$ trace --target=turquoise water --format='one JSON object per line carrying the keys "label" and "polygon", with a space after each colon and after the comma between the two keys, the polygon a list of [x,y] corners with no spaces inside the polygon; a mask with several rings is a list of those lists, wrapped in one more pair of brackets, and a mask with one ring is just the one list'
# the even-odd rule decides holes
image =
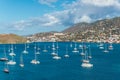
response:
{"label": "turquoise water", "polygon": [[[58,54],[63,58],[60,60],[53,60],[51,54],[52,50],[51,49],[52,43],[50,42],[41,42],[43,43],[38,43],[41,49],[40,52],[41,53],[38,57],[40,64],[36,65],[30,63],[31,60],[34,59],[34,43],[29,44],[30,48],[28,49],[29,53],[29,54],[23,56],[24,58],[24,68],[22,68],[19,66],[20,60],[20,55],[21,53],[24,49],[24,44],[17,44],[13,46],[17,48],[13,50],[16,54],[15,60],[17,63],[17,64],[13,66],[9,66],[10,72],[9,74],[4,73],[3,71],[4,67],[4,63],[2,62],[0,62],[0,80],[119,80],[120,76],[120,44],[113,44],[114,50],[112,50],[108,53],[104,53],[103,50],[100,50],[97,43],[86,43],[87,45],[91,44],[92,56],[93,57],[90,61],[94,66],[91,68],[85,68],[81,67],[82,62],[81,61],[82,57],[78,54],[72,53],[73,47],[74,49],[74,43],[72,48],[71,46],[70,48],[70,43],[68,42],[59,42],[58,45],[59,45]],[[66,53],[66,45],[68,45],[68,52],[70,56],[70,58],[64,58],[64,54]],[[1,43],[0,48],[0,57],[4,56],[3,55],[3,46]],[[48,52],[46,53],[41,51],[44,49],[44,45],[48,46],[47,47]],[[9,46],[7,43],[6,48],[8,51]],[[81,43],[77,43],[77,47],[78,49],[78,44],[82,44]],[[7,55],[9,54],[7,50]],[[81,49],[78,50],[81,52]],[[8,57],[10,58],[9,55]]]}

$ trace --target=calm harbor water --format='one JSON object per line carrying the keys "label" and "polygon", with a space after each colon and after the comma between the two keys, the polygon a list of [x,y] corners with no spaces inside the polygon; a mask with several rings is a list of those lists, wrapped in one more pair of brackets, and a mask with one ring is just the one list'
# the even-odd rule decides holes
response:
{"label": "calm harbor water", "polygon": [[[29,48],[27,49],[29,53],[30,54],[24,54],[23,59],[24,57],[24,68],[22,68],[19,66],[20,60],[20,55],[24,49],[24,44],[18,44],[14,45],[14,51],[16,55],[15,58],[15,62],[16,60],[17,64],[13,66],[9,66],[10,73],[8,74],[7,74],[3,72],[4,66],[4,62],[0,62],[0,80],[119,80],[120,76],[120,44],[113,44],[114,49],[110,51],[108,52],[110,53],[104,53],[102,49],[101,51],[98,46],[97,47],[98,43],[84,43],[87,45],[91,45],[92,58],[90,61],[94,66],[91,68],[85,68],[81,67],[82,61],[81,63],[82,58],[80,55],[80,53],[73,53],[72,51],[74,47],[74,42],[72,47],[70,47],[70,42],[60,42],[58,43],[59,47],[58,50],[58,54],[62,57],[60,60],[56,60],[52,59],[52,54],[51,56],[52,50],[51,51],[52,42],[42,42],[40,43],[36,43],[37,45],[39,44],[41,51],[40,49],[40,53],[42,54],[38,55],[38,59],[40,62],[41,63],[36,65],[29,62],[33,59],[34,59],[34,43],[29,44]],[[1,44],[0,47],[0,57],[3,57],[4,53],[3,51],[4,49],[4,45]],[[66,53],[66,45],[68,45],[68,54],[71,56],[68,58],[64,58],[64,54]],[[9,53],[8,50],[10,45],[8,43],[6,46],[7,53],[7,57],[10,59]],[[79,47],[79,45],[82,43],[77,43],[77,47],[81,53],[81,49]],[[42,51],[44,48],[45,45],[48,52],[46,52],[46,53]],[[55,44],[56,46],[56,43]]]}

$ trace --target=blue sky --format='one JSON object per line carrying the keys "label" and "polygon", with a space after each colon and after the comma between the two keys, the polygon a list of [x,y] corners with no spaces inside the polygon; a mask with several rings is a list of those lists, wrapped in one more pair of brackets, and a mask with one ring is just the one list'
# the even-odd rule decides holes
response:
{"label": "blue sky", "polygon": [[57,31],[61,31],[77,23],[82,22],[94,22],[94,21],[106,18],[120,17],[120,0],[0,0],[0,34],[3,33],[13,33],[21,35],[25,35],[32,34],[40,32]]}

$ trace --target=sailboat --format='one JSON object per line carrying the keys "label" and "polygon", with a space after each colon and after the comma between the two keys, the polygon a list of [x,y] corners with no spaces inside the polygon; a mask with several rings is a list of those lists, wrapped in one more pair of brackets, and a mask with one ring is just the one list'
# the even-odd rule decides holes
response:
{"label": "sailboat", "polygon": [[71,41],[70,46],[71,48],[73,46]]}
{"label": "sailboat", "polygon": [[83,45],[82,44],[81,50],[82,48],[82,52],[80,54],[81,56],[85,56],[84,49],[87,47]]}
{"label": "sailboat", "polygon": [[34,53],[35,59],[34,59],[30,62],[33,64],[40,64],[40,61],[37,60],[36,48],[34,48]]}
{"label": "sailboat", "polygon": [[9,55],[10,55],[12,59],[6,63],[10,65],[15,65],[16,63],[14,59],[14,56],[16,56],[15,52],[14,54],[13,44],[11,47],[11,51]]}
{"label": "sailboat", "polygon": [[65,58],[69,58],[67,46],[66,47],[66,54],[64,56]]}
{"label": "sailboat", "polygon": [[91,53],[91,49],[89,44],[88,49],[89,47],[89,53],[88,58],[92,59],[90,58],[92,58]]}
{"label": "sailboat", "polygon": [[105,48],[104,53],[108,53],[109,51],[107,49],[107,43],[105,43]]}
{"label": "sailboat", "polygon": [[23,52],[24,54],[28,54],[26,43],[24,44],[24,48],[25,48]]}
{"label": "sailboat", "polygon": [[58,60],[62,58],[58,55],[58,50],[57,48],[57,52],[55,56],[53,56],[53,59]]}
{"label": "sailboat", "polygon": [[14,59],[14,56],[11,56],[12,59],[6,63],[10,65],[15,65],[16,63]]}
{"label": "sailboat", "polygon": [[11,50],[9,45],[8,50],[9,53]]}
{"label": "sailboat", "polygon": [[113,47],[112,42],[111,42],[108,48],[110,49],[108,50],[113,50]]}
{"label": "sailboat", "polygon": [[56,51],[54,49],[52,53],[51,54],[51,55],[56,56],[58,54],[54,52]]}
{"label": "sailboat", "polygon": [[36,47],[36,43],[34,48],[37,49],[36,53],[34,54],[40,54],[40,48],[38,43]]}
{"label": "sailboat", "polygon": [[46,45],[44,45],[44,49],[43,52],[48,52],[47,48],[46,50]]}
{"label": "sailboat", "polygon": [[23,58],[23,54],[21,52],[20,59],[20,65],[19,63],[20,67],[24,67]]}
{"label": "sailboat", "polygon": [[58,43],[57,41],[57,45],[56,48],[58,49],[59,48]]}
{"label": "sailboat", "polygon": [[7,60],[5,63],[5,67],[3,71],[3,72],[8,73],[9,73],[9,68],[8,67]]}
{"label": "sailboat", "polygon": [[15,52],[14,54],[14,49],[12,43],[11,46],[11,52],[8,54],[11,56],[16,56]]}
{"label": "sailboat", "polygon": [[86,50],[85,52],[85,55],[83,61],[81,65],[83,67],[89,68],[93,67],[93,64],[91,64],[88,58],[88,54]]}
{"label": "sailboat", "polygon": [[6,51],[4,46],[4,57],[2,58],[0,58],[0,61],[8,61],[8,59],[6,55]]}
{"label": "sailboat", "polygon": [[55,46],[54,41],[52,45],[52,50],[55,50]]}
{"label": "sailboat", "polygon": [[29,43],[27,43],[27,48],[29,48]]}
{"label": "sailboat", "polygon": [[73,51],[72,52],[76,53],[80,52],[78,51],[76,46],[77,46],[75,41],[75,46]]}
{"label": "sailboat", "polygon": [[99,48],[100,49],[104,49],[103,45],[105,45],[101,42],[100,41]]}

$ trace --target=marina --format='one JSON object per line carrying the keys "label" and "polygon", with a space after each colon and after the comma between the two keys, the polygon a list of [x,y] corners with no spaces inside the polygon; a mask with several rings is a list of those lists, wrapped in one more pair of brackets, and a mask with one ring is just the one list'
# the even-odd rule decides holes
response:
{"label": "marina", "polygon": [[[106,54],[96,45],[99,45],[99,43],[82,43],[76,42],[77,46],[76,47],[79,51],[79,53],[75,53],[71,51],[75,48],[70,46],[71,42],[54,42],[55,53],[57,53],[57,55],[51,55],[51,54],[53,51],[53,42],[36,42],[32,43],[29,43],[29,48],[27,48],[29,54],[25,54],[21,52],[24,50],[24,44],[13,44],[13,47],[16,46],[16,50],[15,48],[12,48],[12,53],[14,50],[14,54],[16,54],[16,56],[10,56],[8,51],[6,52],[6,56],[7,56],[9,60],[7,61],[11,64],[6,64],[6,62],[1,61],[0,64],[0,70],[1,68],[0,76],[0,80],[34,80],[32,79],[39,80],[57,80],[55,79],[62,80],[76,80],[80,79],[85,80],[117,80],[117,77],[115,76],[118,76],[120,72],[119,68],[120,66],[119,60],[120,60],[119,56],[120,56],[119,51],[120,53],[120,44],[114,44],[113,42],[112,46],[114,47],[114,50],[109,50],[108,54]],[[4,53],[4,46],[6,46],[5,50],[10,48],[8,47],[12,44],[1,44],[0,47],[1,47],[0,50],[1,53]],[[36,52],[35,44],[39,44],[40,51],[41,55],[35,54]],[[86,47],[84,51],[85,53],[84,55],[80,55],[80,54],[83,50],[78,48],[79,47],[79,45],[87,46]],[[46,50],[49,51],[45,53],[41,50],[43,49],[44,51],[44,45],[46,45]],[[11,57],[14,57],[14,62],[9,62],[11,61]],[[59,44],[59,48],[57,50],[57,44]],[[108,43],[104,43],[104,45],[109,45]],[[89,58],[89,54],[90,52],[90,56],[93,58]],[[56,58],[52,58],[56,56],[58,57]],[[69,55],[67,56],[65,58],[65,55]],[[1,57],[3,54],[0,55]],[[103,77],[104,75],[104,79]]]}

